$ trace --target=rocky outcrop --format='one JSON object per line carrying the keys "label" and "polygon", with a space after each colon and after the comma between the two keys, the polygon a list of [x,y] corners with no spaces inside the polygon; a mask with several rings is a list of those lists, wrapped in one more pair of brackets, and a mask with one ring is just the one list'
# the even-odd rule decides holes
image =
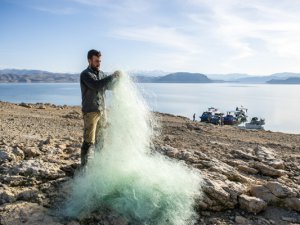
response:
{"label": "rocky outcrop", "polygon": [[[201,199],[197,199],[196,208],[200,214],[199,224],[281,224],[300,223],[300,135],[287,134],[263,131],[253,132],[228,126],[218,127],[191,121],[187,118],[168,114],[155,113],[156,118],[161,121],[162,129],[161,135],[156,136],[153,145],[153,151],[175,160],[180,161],[200,171],[203,177],[203,194]],[[109,224],[124,225],[129,224],[128,220],[115,212],[109,211],[94,212],[87,218],[80,220],[68,220],[57,215],[51,214],[52,210],[59,208],[61,203],[67,195],[70,187],[68,185],[80,163],[80,149],[82,141],[83,125],[79,107],[47,105],[41,111],[40,104],[32,104],[28,107],[16,104],[1,102],[0,121],[0,186],[0,224]],[[276,213],[269,213],[275,209]]]}

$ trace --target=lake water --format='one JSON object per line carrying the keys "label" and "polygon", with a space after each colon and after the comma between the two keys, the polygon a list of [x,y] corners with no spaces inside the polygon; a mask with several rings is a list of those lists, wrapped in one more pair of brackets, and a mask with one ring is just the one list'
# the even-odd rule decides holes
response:
{"label": "lake water", "polygon": [[[140,83],[137,84],[150,106],[152,110],[186,116],[192,118],[193,113],[196,113],[196,119],[199,120],[199,116],[209,107],[213,106],[224,112],[233,110],[238,106],[242,105],[248,109],[249,120],[253,116],[265,118],[266,122],[265,129],[268,130],[300,134],[300,115],[298,115],[300,110],[300,85],[289,85],[247,84],[234,84],[230,83],[214,84],[188,84],[154,83]],[[76,105],[81,105],[81,100],[80,85],[77,83],[0,83],[0,100],[18,103],[22,102],[33,103],[39,102],[59,104]],[[110,93],[108,90],[107,94],[109,106]]]}

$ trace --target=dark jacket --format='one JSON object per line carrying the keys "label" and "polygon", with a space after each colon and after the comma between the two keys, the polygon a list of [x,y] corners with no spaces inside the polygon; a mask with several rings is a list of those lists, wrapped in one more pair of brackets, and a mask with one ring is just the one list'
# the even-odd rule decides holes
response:
{"label": "dark jacket", "polygon": [[104,72],[100,70],[101,71],[94,70],[89,65],[86,69],[81,72],[80,77],[80,83],[82,98],[82,112],[93,112],[100,111],[105,109],[105,91],[107,90],[111,90],[112,80],[114,79],[112,75],[108,75],[104,74]]}

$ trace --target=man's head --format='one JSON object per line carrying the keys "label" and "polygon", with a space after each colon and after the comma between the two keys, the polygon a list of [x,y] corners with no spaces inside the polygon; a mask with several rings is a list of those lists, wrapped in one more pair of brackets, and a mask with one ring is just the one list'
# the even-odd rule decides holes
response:
{"label": "man's head", "polygon": [[99,71],[101,59],[101,52],[94,49],[92,49],[88,52],[87,57],[88,61],[90,66],[94,69],[98,69]]}

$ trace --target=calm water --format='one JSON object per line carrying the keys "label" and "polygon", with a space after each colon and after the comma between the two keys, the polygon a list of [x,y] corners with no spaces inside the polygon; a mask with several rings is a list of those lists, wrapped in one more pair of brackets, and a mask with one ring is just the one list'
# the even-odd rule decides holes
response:
{"label": "calm water", "polygon": [[[192,118],[193,113],[196,113],[197,121],[203,111],[209,107],[213,106],[224,112],[234,110],[236,106],[245,106],[248,110],[249,117],[256,116],[266,118],[265,130],[280,131],[290,133],[296,133],[300,134],[300,85],[278,85],[256,84],[158,84],[148,83],[150,84],[137,84],[153,110],[163,112],[186,116]],[[25,83],[15,83],[3,84],[0,84],[0,100],[18,103],[23,102],[33,103],[38,102],[47,102],[56,104],[81,105],[81,98],[80,87],[78,83],[42,83],[27,84]],[[107,92],[109,105],[110,92]]]}

